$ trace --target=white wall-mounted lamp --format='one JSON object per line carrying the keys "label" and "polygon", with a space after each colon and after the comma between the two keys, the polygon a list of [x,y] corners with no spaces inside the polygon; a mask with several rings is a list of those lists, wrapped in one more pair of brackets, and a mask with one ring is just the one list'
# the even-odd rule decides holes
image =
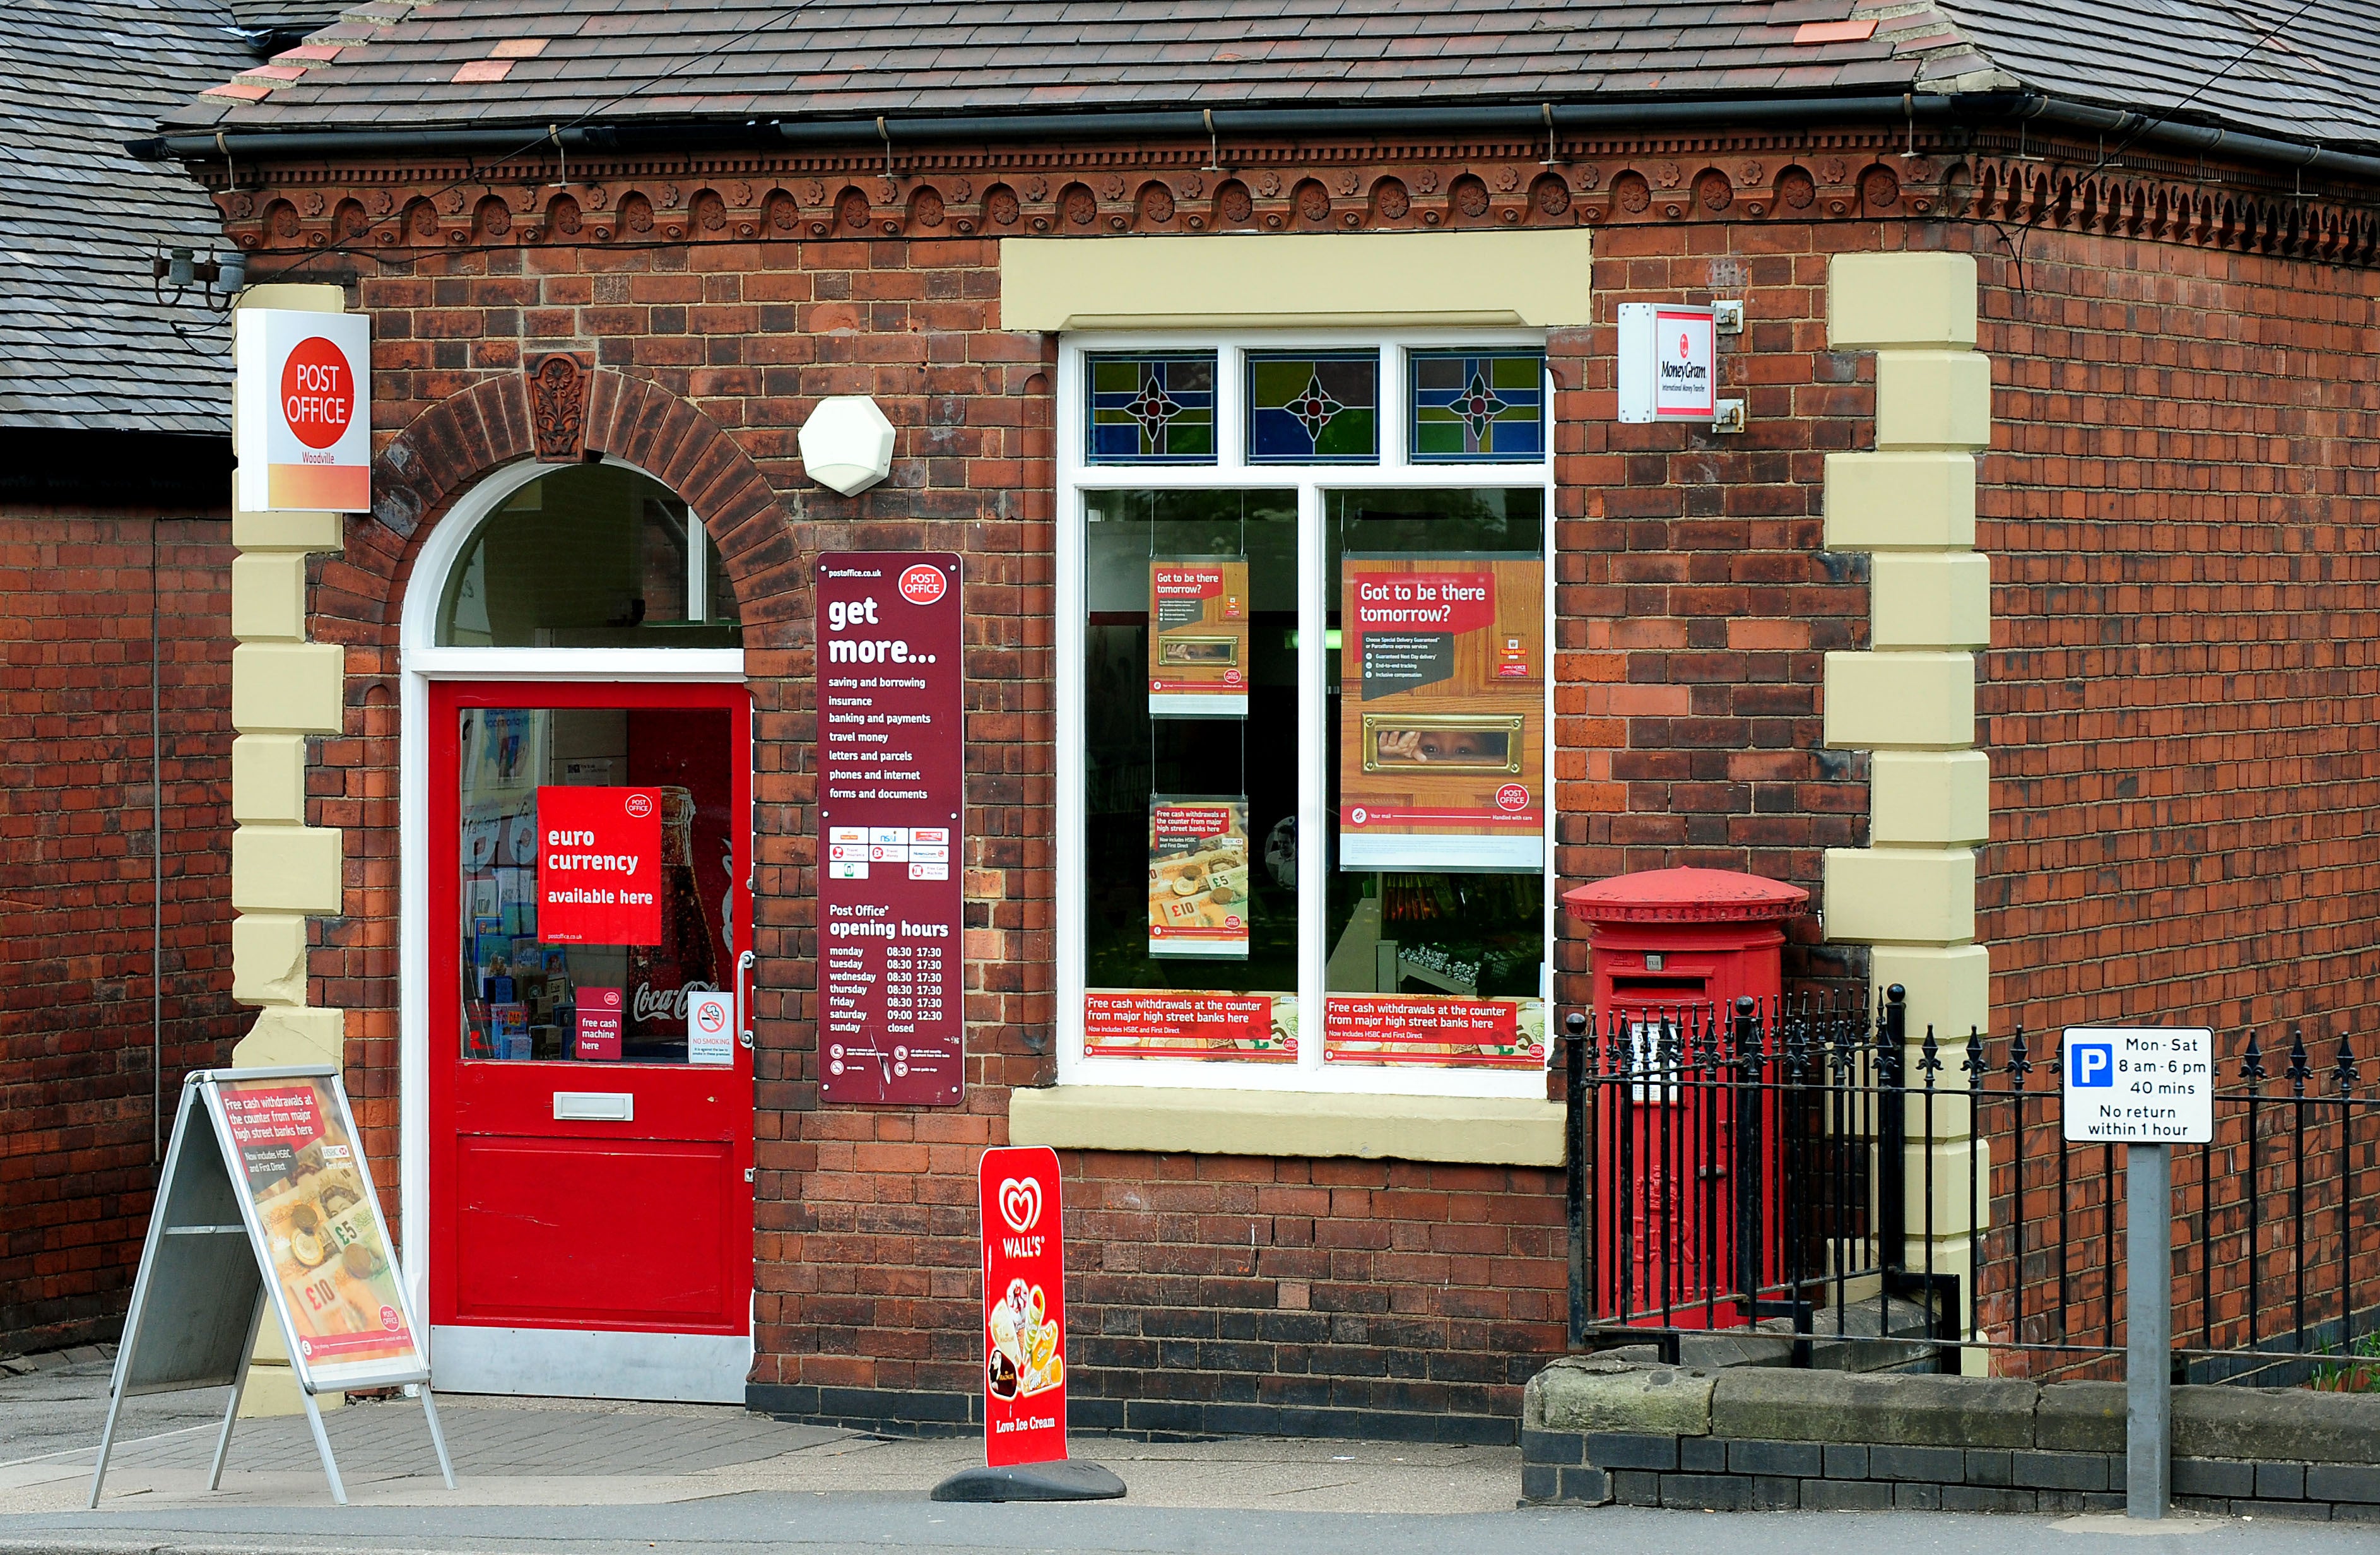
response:
{"label": "white wall-mounted lamp", "polygon": [[868,395],[834,395],[822,399],[799,430],[797,443],[808,476],[843,495],[854,495],[884,480],[889,473],[894,442],[894,427]]}

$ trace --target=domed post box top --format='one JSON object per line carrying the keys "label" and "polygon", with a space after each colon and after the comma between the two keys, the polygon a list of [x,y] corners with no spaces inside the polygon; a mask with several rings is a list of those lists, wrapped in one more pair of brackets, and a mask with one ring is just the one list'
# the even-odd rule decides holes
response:
{"label": "domed post box top", "polygon": [[1735,871],[1679,868],[1622,875],[1576,887],[1563,893],[1562,900],[1568,917],[1590,924],[1708,924],[1776,922],[1797,917],[1806,908],[1810,893],[1801,887]]}

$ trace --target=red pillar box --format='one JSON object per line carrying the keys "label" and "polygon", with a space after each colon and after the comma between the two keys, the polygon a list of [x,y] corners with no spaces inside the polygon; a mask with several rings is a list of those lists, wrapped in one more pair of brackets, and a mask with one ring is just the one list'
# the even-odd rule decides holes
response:
{"label": "red pillar box", "polygon": [[1595,1065],[1588,1083],[1594,1194],[1591,1304],[1608,1320],[1675,1327],[1739,1327],[1756,1315],[1747,1303],[1779,1277],[1760,1253],[1777,1245],[1779,1182],[1763,1159],[1779,1135],[1773,1089],[1756,1110],[1740,1107],[1748,1080],[1775,1079],[1774,1074],[1734,1066],[1728,1021],[1737,998],[1750,996],[1767,1009],[1781,994],[1782,923],[1805,910],[1809,893],[1789,884],[1730,871],[1676,868],[1607,879],[1563,893],[1567,916],[1588,926]]}

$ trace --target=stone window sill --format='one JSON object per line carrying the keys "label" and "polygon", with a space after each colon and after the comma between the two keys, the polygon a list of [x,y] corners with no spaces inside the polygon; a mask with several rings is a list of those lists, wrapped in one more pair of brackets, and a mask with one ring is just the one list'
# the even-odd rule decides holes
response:
{"label": "stone window sill", "polygon": [[1452,1098],[1076,1085],[1011,1092],[1010,1142],[1071,1148],[1281,1157],[1338,1157],[1556,1168],[1563,1163],[1563,1112],[1560,1104],[1537,1099]]}

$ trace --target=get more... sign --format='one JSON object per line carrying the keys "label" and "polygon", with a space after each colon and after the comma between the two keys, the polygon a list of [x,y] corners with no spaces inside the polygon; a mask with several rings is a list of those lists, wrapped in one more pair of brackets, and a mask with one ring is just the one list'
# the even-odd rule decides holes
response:
{"label": "get more... sign", "polygon": [[237,498],[241,511],[364,511],[370,508],[370,330],[368,315],[256,309],[235,312]]}
{"label": "get more... sign", "polygon": [[2060,1051],[2064,1139],[2069,1142],[2168,1145],[2211,1141],[2214,1073],[2211,1028],[2069,1027],[2064,1032]]}

